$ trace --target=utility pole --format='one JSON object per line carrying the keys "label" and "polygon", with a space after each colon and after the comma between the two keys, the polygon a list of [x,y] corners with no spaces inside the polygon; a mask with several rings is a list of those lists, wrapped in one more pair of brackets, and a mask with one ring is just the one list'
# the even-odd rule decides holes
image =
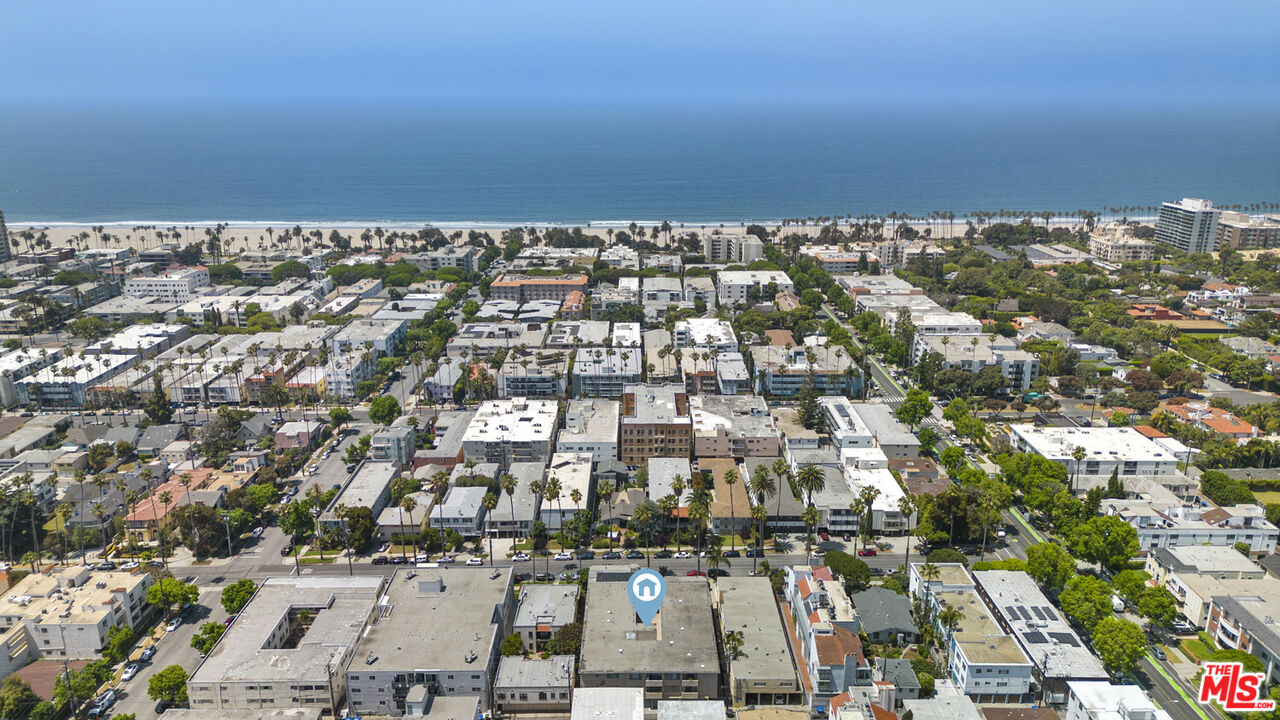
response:
{"label": "utility pole", "polygon": [[234,554],[232,548],[232,540],[229,522],[229,513],[223,511],[222,515],[226,528],[227,536],[228,558],[230,559]]}

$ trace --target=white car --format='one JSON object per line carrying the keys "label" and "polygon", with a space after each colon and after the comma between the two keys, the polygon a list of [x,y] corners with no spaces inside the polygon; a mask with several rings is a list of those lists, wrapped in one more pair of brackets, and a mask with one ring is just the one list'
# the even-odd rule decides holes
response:
{"label": "white car", "polygon": [[172,632],[178,629],[178,628],[182,623],[182,619],[179,617],[175,617],[168,622],[165,627],[167,632]]}
{"label": "white car", "polygon": [[515,562],[524,562],[532,560],[531,556],[526,553],[518,552],[513,556],[512,561]]}
{"label": "white car", "polygon": [[689,552],[685,551],[681,551],[676,553],[673,557],[676,559],[689,559],[693,556]]}
{"label": "white car", "polygon": [[476,557],[472,557],[467,560],[465,564],[468,566],[483,566],[483,559]]}
{"label": "white car", "polygon": [[119,567],[119,570],[126,571],[132,570],[136,569],[140,567],[140,563],[135,561],[131,561],[123,564]]}
{"label": "white car", "polygon": [[427,563],[431,561],[430,556],[428,555],[418,555],[414,557],[414,563]]}
{"label": "white car", "polygon": [[573,559],[572,553],[562,551],[556,554],[553,559],[556,561],[569,561]]}
{"label": "white car", "polygon": [[438,563],[445,564],[451,564],[455,562],[455,557],[447,555],[443,555],[435,561]]}
{"label": "white car", "polygon": [[124,670],[121,677],[122,682],[130,680],[135,677],[139,670],[139,666],[136,664],[129,664]]}

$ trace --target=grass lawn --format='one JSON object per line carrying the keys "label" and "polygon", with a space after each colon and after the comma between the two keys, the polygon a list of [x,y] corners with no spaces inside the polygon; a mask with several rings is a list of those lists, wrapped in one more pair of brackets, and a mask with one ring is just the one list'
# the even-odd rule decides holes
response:
{"label": "grass lawn", "polygon": [[1198,663],[1209,656],[1213,652],[1213,648],[1199,639],[1192,640],[1184,640],[1179,644],[1179,649],[1193,661]]}
{"label": "grass lawn", "polygon": [[1254,491],[1253,494],[1258,501],[1263,504],[1276,503],[1280,503],[1280,491]]}

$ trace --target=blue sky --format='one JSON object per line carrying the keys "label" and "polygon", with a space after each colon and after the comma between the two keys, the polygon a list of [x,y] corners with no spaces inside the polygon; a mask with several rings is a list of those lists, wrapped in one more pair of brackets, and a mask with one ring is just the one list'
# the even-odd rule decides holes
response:
{"label": "blue sky", "polygon": [[1193,109],[1228,106],[1273,108],[1280,103],[1280,2],[1091,0],[1053,2],[992,0],[970,2],[921,0],[608,2],[448,1],[381,2],[131,0],[125,3],[6,1],[0,106],[247,102],[500,106],[589,105],[620,107],[796,104],[810,106],[948,102],[1064,104],[1107,112],[1150,103]]}

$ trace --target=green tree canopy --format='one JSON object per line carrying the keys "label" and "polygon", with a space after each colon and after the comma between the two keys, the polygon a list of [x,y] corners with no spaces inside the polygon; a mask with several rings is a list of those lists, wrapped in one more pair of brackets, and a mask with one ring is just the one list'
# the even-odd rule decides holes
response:
{"label": "green tree canopy", "polygon": [[1102,516],[1092,518],[1076,527],[1070,537],[1069,546],[1076,556],[1088,561],[1096,563],[1112,571],[1120,571],[1138,552],[1138,544],[1136,530],[1122,519],[1112,516]]}
{"label": "green tree canopy", "polygon": [[175,578],[170,577],[159,580],[147,589],[147,601],[151,604],[164,609],[168,613],[183,604],[197,602],[199,595],[198,588],[193,584],[184,583]]}
{"label": "green tree canopy", "polygon": [[1130,621],[1112,616],[1100,620],[1093,629],[1092,636],[1094,649],[1102,660],[1104,664],[1113,674],[1122,675],[1130,672],[1136,667],[1137,661],[1146,654],[1146,641],[1142,629]]}
{"label": "green tree canopy", "polygon": [[1027,562],[1027,572],[1046,589],[1055,592],[1064,588],[1068,581],[1077,575],[1076,561],[1062,547],[1055,543],[1039,543],[1026,548]]}
{"label": "green tree canopy", "polygon": [[398,402],[394,397],[387,395],[375,397],[371,403],[368,415],[370,420],[388,427],[401,413],[401,408]]}
{"label": "green tree canopy", "polygon": [[181,704],[187,702],[187,694],[186,683],[189,676],[181,666],[175,664],[167,667],[154,674],[148,684],[148,694],[151,699],[172,704]]}
{"label": "green tree canopy", "polygon": [[208,654],[223,634],[225,633],[226,627],[223,623],[214,621],[202,623],[197,633],[193,635],[190,645],[200,653],[204,655]]}
{"label": "green tree canopy", "polygon": [[829,551],[824,558],[825,563],[835,576],[839,577],[847,588],[854,589],[865,587],[870,580],[871,575],[869,567],[865,561],[842,551]]}
{"label": "green tree canopy", "polygon": [[245,578],[225,587],[221,593],[221,604],[227,613],[233,615],[238,613],[248,602],[256,590],[257,586],[252,580]]}
{"label": "green tree canopy", "polygon": [[1128,569],[1115,574],[1112,578],[1112,586],[1120,597],[1132,603],[1137,604],[1148,587],[1147,583],[1151,577],[1146,571],[1134,569]]}
{"label": "green tree canopy", "polygon": [[1105,581],[1086,575],[1079,575],[1072,578],[1059,596],[1059,601],[1063,611],[1068,617],[1090,630],[1104,618],[1110,616],[1112,612],[1111,598],[1113,593]]}

